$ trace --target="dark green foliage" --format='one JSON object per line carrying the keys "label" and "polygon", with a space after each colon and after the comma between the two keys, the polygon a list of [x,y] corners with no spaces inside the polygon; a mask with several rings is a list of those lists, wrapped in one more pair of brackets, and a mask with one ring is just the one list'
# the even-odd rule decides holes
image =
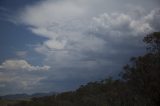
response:
{"label": "dark green foliage", "polygon": [[144,38],[144,42],[146,42],[147,46],[149,49],[149,53],[145,54],[144,56],[140,56],[135,58],[132,58],[131,61],[132,62],[130,65],[126,65],[124,68],[125,72],[124,71],[123,77],[126,81],[126,85],[132,90],[132,92],[142,98],[143,98],[143,100],[153,104],[153,103],[156,105],[160,104],[159,100],[160,98],[160,32],[156,32],[149,35],[148,35]]}
{"label": "dark green foliage", "polygon": [[76,91],[70,92],[66,92],[59,94],[51,96],[38,98],[32,98],[32,100],[28,101],[23,101],[13,106],[159,106],[160,102],[159,103],[160,95],[160,32],[156,32],[149,35],[147,35],[144,39],[144,41],[147,45],[148,50],[149,48],[149,53],[148,53],[143,56],[142,56],[131,58],[131,63],[128,64],[124,66],[124,71],[122,75],[122,79],[118,80],[114,80],[111,78],[106,79],[98,82],[91,82],[85,85],[83,85],[78,89]]}
{"label": "dark green foliage", "polygon": [[148,43],[148,45],[147,49],[151,51],[149,52],[158,53],[159,52],[160,54],[160,32],[156,32],[152,33],[148,35],[146,37],[145,36],[143,40],[147,45]]}

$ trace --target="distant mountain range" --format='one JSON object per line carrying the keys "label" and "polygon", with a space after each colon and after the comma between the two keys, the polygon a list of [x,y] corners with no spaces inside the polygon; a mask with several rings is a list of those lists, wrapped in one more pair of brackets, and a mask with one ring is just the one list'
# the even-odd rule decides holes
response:
{"label": "distant mountain range", "polygon": [[35,97],[39,97],[50,96],[56,94],[55,92],[52,92],[48,93],[35,93],[30,95],[28,94],[23,93],[25,94],[14,94],[2,96],[0,96],[0,98],[10,100],[18,100],[29,99]]}

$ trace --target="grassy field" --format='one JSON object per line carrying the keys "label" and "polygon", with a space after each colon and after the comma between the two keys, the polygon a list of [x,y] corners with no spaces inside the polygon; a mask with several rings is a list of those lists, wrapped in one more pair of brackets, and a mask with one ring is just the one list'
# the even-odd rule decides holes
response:
{"label": "grassy field", "polygon": [[10,104],[14,104],[20,101],[18,100],[0,100],[0,106],[6,106]]}

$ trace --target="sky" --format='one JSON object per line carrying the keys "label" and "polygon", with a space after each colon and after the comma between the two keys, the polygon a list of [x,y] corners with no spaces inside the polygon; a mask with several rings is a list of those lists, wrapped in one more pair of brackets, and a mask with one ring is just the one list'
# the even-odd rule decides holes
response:
{"label": "sky", "polygon": [[61,92],[70,90],[74,90],[83,84],[85,84],[91,81],[98,81],[111,76],[118,78],[119,73],[123,70],[122,67],[129,62],[129,59],[134,56],[144,55],[145,51],[145,45],[142,40],[145,35],[160,30],[160,10],[159,6],[160,4],[159,0],[85,0],[11,0],[0,0],[0,95],[22,93],[26,93],[30,94],[40,92]]}

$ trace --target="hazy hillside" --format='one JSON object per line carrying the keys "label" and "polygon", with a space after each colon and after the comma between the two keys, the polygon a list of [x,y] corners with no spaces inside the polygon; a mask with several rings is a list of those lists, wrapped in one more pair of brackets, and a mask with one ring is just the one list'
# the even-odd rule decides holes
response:
{"label": "hazy hillside", "polygon": [[29,95],[30,94],[16,94],[10,95],[0,96],[0,98],[4,99],[5,100],[22,100],[29,99],[35,97],[41,97],[46,96],[50,96],[57,93],[53,92],[49,92],[51,93],[37,93]]}

